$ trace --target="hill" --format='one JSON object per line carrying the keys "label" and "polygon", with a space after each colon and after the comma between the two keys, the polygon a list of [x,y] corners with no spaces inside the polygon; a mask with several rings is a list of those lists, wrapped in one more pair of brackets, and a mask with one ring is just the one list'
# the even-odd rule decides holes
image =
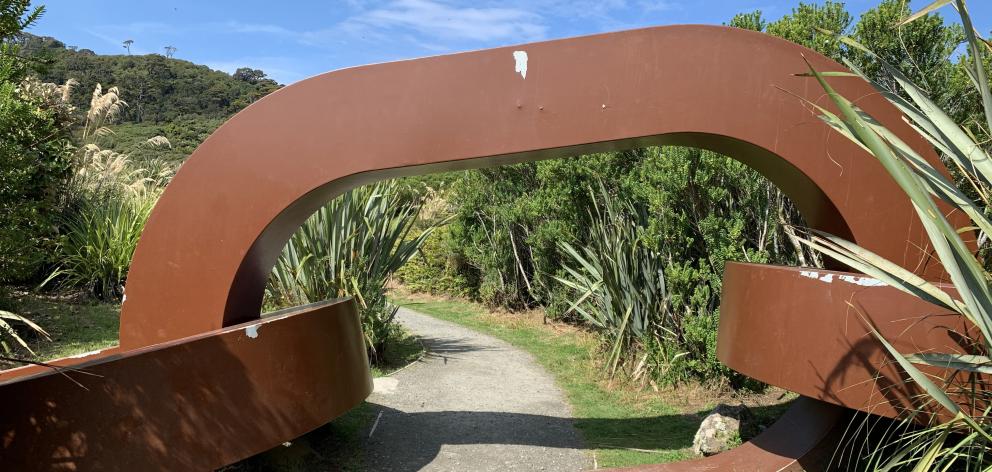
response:
{"label": "hill", "polygon": [[[222,122],[248,105],[280,87],[278,83],[266,77],[263,71],[246,67],[230,74],[184,60],[166,57],[158,54],[138,55],[97,55],[91,50],[72,47],[55,38],[22,33],[18,38],[24,55],[34,59],[39,77],[45,82],[62,83],[71,78],[79,82],[71,101],[82,114],[89,108],[90,94],[99,83],[105,88],[118,86],[123,100],[128,103],[114,128],[115,134],[107,138],[103,147],[129,153],[141,149],[141,157],[185,158]],[[173,149],[151,149],[141,146],[145,139],[155,135],[164,135],[173,143]]]}

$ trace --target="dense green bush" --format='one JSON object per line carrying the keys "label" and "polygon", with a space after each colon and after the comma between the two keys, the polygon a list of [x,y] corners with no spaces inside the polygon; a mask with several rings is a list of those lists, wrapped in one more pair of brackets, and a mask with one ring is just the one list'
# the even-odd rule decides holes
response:
{"label": "dense green bush", "polygon": [[465,261],[461,260],[457,251],[452,248],[452,241],[450,231],[450,226],[445,225],[440,227],[427,239],[416,254],[395,273],[395,278],[408,289],[415,292],[429,293],[436,295],[447,295],[467,297],[474,297],[478,295],[471,289],[477,286],[477,282],[469,278],[478,272],[464,270]]}
{"label": "dense green bush", "polygon": [[0,4],[0,100],[0,283],[23,282],[35,278],[48,261],[57,235],[56,216],[59,212],[61,191],[70,173],[72,150],[69,131],[72,109],[63,102],[61,91],[28,79],[29,63],[22,58],[20,48],[12,42],[13,37],[36,17],[29,16],[28,3],[14,1]]}
{"label": "dense green bush", "polygon": [[[436,233],[427,244],[428,251],[414,259],[415,267],[401,271],[400,280],[416,290],[473,295],[487,304],[512,308],[543,306],[551,317],[582,322],[590,322],[569,308],[577,294],[556,280],[569,277],[565,262],[571,259],[560,243],[583,249],[597,244],[592,238],[595,219],[589,210],[597,205],[588,188],[603,186],[604,191],[622,201],[618,205],[642,208],[644,219],[638,219],[638,246],[657,255],[668,291],[658,297],[667,297],[672,311],[667,327],[674,340],[665,344],[670,354],[655,356],[653,361],[667,356],[671,362],[655,363],[665,379],[708,378],[715,372],[726,373],[715,357],[715,333],[701,333],[700,327],[716,327],[723,265],[726,260],[771,261],[786,264],[816,264],[817,260],[795,243],[783,223],[801,223],[801,219],[787,198],[755,172],[732,159],[709,152],[683,148],[648,148],[459,173],[443,193],[455,216],[446,231]],[[642,338],[638,345],[651,345]]]}

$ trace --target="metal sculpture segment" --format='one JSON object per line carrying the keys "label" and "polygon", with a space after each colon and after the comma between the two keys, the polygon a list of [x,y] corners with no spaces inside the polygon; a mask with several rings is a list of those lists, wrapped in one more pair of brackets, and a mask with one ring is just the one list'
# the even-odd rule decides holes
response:
{"label": "metal sculpture segment", "polygon": [[[291,85],[250,106],[223,125],[195,151],[166,190],[147,223],[131,267],[122,311],[120,347],[82,358],[53,362],[99,373],[99,377],[72,375],[86,390],[56,372],[34,367],[0,373],[0,391],[11,413],[0,422],[0,465],[16,464],[22,469],[210,469],[274,446],[335,417],[367,396],[371,386],[354,304],[349,301],[258,320],[264,284],[277,255],[293,231],[322,204],[351,187],[384,178],[571,156],[603,150],[665,144],[695,146],[729,155],[760,171],[794,200],[812,227],[844,236],[928,278],[938,277],[940,270],[923,251],[927,240],[907,199],[873,159],[847,140],[836,138],[795,96],[816,101],[822,94],[815,84],[791,74],[804,70],[803,55],[819,70],[844,70],[840,65],[808,49],[758,33],[724,27],[671,26],[599,35],[339,70]],[[843,285],[818,283],[762,295],[746,277],[764,267],[730,266],[719,342],[722,361],[742,372],[809,396],[782,420],[791,425],[802,423],[806,434],[796,435],[782,425],[729,454],[656,470],[751,464],[788,467],[823,443],[841,410],[824,402],[863,409],[873,393],[837,395],[874,374],[866,365],[844,361],[850,333],[836,332],[837,339],[803,338],[817,347],[777,358],[768,343],[749,342],[749,324],[763,316],[808,318],[805,313],[758,311],[782,299],[827,296]],[[898,111],[860,80],[845,80],[836,86],[941,169],[937,156],[900,118]],[[838,357],[832,382],[821,382],[801,371],[811,354]],[[839,323],[844,315],[835,303],[816,308],[821,324]],[[786,362],[795,376],[777,375]],[[883,214],[866,212],[869,207],[887,209]]]}

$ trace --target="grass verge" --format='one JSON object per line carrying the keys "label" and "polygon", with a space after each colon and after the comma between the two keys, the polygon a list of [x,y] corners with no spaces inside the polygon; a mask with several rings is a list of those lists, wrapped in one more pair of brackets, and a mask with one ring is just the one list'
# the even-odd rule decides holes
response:
{"label": "grass verge", "polygon": [[[466,301],[417,296],[395,291],[392,298],[393,303],[494,336],[528,352],[555,377],[571,404],[576,425],[592,454],[598,467],[619,467],[670,462],[692,458],[691,448],[693,437],[701,421],[717,402],[729,401],[726,395],[720,395],[699,386],[657,391],[630,386],[614,386],[604,382],[599,360],[602,356],[596,338],[590,334],[565,325],[542,323],[541,317],[506,313],[494,314],[479,305]],[[775,405],[750,407],[757,417],[771,423],[785,410],[788,396],[780,392],[769,392],[772,397],[764,398],[759,403],[780,403]]]}
{"label": "grass verge", "polygon": [[[11,346],[14,351],[9,357],[33,361],[43,361],[70,356],[114,346],[118,343],[120,306],[115,304],[99,303],[80,295],[70,296],[61,296],[39,295],[23,291],[3,289],[5,293],[1,294],[0,309],[7,309],[24,316],[36,323],[48,332],[51,337],[50,342],[29,328],[18,329],[19,334],[28,342],[35,354],[31,354],[16,345]],[[5,369],[21,366],[20,363],[0,362],[0,368]]]}

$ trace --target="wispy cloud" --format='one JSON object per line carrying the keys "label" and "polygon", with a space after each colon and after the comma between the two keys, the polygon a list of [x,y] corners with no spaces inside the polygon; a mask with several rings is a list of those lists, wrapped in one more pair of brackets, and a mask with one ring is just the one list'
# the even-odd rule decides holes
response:
{"label": "wispy cloud", "polygon": [[286,36],[295,36],[297,33],[287,28],[278,25],[259,23],[246,23],[235,21],[228,21],[221,23],[213,23],[204,25],[214,30],[227,33],[242,34],[254,34],[258,33],[279,35]]}
{"label": "wispy cloud", "polygon": [[365,33],[401,32],[414,33],[427,41],[449,41],[466,40],[484,42],[501,40],[530,41],[543,39],[548,31],[541,15],[519,8],[475,7],[463,7],[432,0],[395,0],[384,6],[361,12],[347,19],[339,25],[345,31]]}
{"label": "wispy cloud", "polygon": [[638,3],[643,12],[657,12],[677,10],[682,8],[681,4],[672,1],[664,0],[643,0]]}

